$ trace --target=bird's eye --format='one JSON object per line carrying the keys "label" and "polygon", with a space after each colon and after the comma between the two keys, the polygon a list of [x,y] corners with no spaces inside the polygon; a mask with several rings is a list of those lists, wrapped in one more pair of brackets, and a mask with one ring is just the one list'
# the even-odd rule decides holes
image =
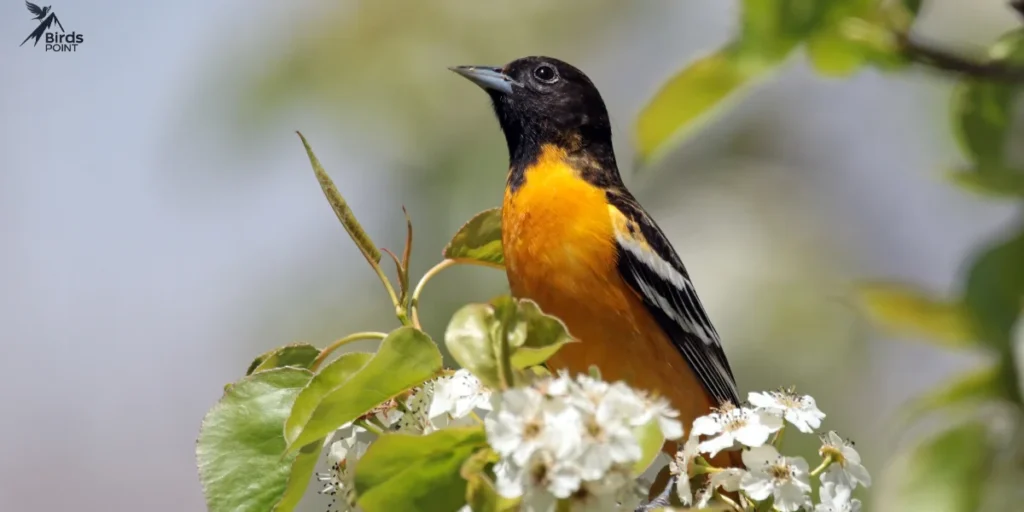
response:
{"label": "bird's eye", "polygon": [[558,78],[557,74],[554,68],[546,64],[544,64],[537,67],[534,71],[534,77],[539,80],[546,83],[554,83]]}

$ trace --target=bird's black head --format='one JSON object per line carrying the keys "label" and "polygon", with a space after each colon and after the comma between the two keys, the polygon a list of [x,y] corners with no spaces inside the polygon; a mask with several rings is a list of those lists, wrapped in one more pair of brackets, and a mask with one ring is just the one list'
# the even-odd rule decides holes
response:
{"label": "bird's black head", "polygon": [[462,66],[450,68],[485,89],[493,100],[494,109],[507,141],[510,157],[513,163],[534,157],[542,144],[554,144],[573,152],[578,151],[611,153],[611,129],[606,107],[596,87],[584,73],[566,62],[548,57],[525,57],[511,62],[502,68],[478,66]]}

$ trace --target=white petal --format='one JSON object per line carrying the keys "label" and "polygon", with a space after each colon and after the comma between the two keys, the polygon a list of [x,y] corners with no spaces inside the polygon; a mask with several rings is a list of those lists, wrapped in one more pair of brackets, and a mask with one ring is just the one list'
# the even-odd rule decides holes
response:
{"label": "white petal", "polygon": [[781,429],[783,425],[782,415],[775,411],[769,410],[758,410],[753,412],[756,418],[756,422],[765,428],[770,432],[775,432]]}
{"label": "white petal", "polygon": [[774,492],[774,507],[782,512],[794,512],[798,510],[807,503],[808,498],[803,490],[791,484],[787,483],[777,487]]}
{"label": "white petal", "polygon": [[679,499],[682,504],[687,506],[691,505],[693,498],[689,478],[684,475],[679,477],[676,483],[676,492]]}
{"label": "white petal", "polygon": [[742,479],[747,472],[737,468],[727,468],[720,471],[713,473],[710,478],[710,483],[713,488],[721,488],[728,492],[734,492],[739,490]]}
{"label": "white petal", "polygon": [[691,431],[692,436],[716,435],[722,431],[722,427],[720,417],[716,414],[701,416],[694,420]]}
{"label": "white petal", "polygon": [[548,481],[547,490],[553,495],[558,498],[567,498],[580,488],[581,478],[581,474],[576,466],[569,464],[557,464],[549,468],[545,476]]}
{"label": "white petal", "polygon": [[844,487],[853,489],[857,486],[857,481],[851,477],[849,473],[843,469],[840,465],[834,463],[823,473],[821,474],[820,479],[823,485],[828,484],[832,484],[838,487]]}
{"label": "white petal", "polygon": [[759,423],[752,422],[736,430],[734,434],[737,441],[746,446],[753,448],[763,446],[767,441],[772,431]]}
{"label": "white petal", "polygon": [[748,402],[755,407],[759,407],[776,409],[780,410],[786,408],[776,397],[769,393],[757,392],[750,392],[748,395]]}
{"label": "white petal", "polygon": [[495,487],[500,496],[511,499],[522,496],[524,491],[523,484],[523,478],[524,474],[522,469],[513,465],[505,458],[494,465],[495,478]]}
{"label": "white petal", "polygon": [[846,463],[846,470],[852,478],[865,487],[870,487],[871,483],[871,477],[867,470],[863,465],[855,463]]}
{"label": "white petal", "polygon": [[844,441],[841,447],[841,452],[844,458],[849,462],[856,464],[861,464],[861,459],[859,453],[848,443]]}
{"label": "white petal", "polygon": [[734,440],[733,436],[727,433],[723,433],[723,434],[700,443],[699,446],[700,451],[708,454],[713,457],[723,450],[731,448],[734,444]]}
{"label": "white petal", "polygon": [[774,488],[773,481],[770,476],[765,473],[748,472],[741,479],[740,485],[741,489],[749,495],[753,500],[761,501],[769,497],[772,493]]}
{"label": "white petal", "polygon": [[332,443],[329,449],[327,458],[328,462],[332,466],[346,458],[349,446],[342,440],[340,440]]}
{"label": "white petal", "polygon": [[511,418],[502,418],[502,414],[497,415],[489,415],[485,420],[485,428],[487,435],[488,442],[495,451],[500,454],[506,456],[511,454],[519,445],[522,441],[522,424]]}
{"label": "white petal", "polygon": [[668,440],[675,440],[682,437],[684,433],[683,427],[681,422],[675,419],[662,416],[658,418],[659,426],[664,437]]}
{"label": "white petal", "polygon": [[741,458],[745,466],[751,470],[763,468],[775,462],[779,457],[779,453],[772,445],[766,445],[745,450],[742,454]]}

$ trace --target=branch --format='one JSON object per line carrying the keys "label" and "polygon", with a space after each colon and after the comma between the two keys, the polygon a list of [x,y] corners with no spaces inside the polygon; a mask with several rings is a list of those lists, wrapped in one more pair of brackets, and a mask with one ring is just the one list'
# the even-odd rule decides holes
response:
{"label": "branch", "polygon": [[[906,34],[897,34],[897,42],[902,53],[911,61],[937,69],[979,79],[1013,83],[1024,83],[1024,67],[1011,66],[1002,62],[973,60],[947,51],[943,49],[935,48],[913,40]],[[1018,9],[1024,11],[1024,0],[1015,0],[1013,6]]]}
{"label": "branch", "polygon": [[1023,16],[1024,16],[1024,0],[1011,0],[1010,6]]}

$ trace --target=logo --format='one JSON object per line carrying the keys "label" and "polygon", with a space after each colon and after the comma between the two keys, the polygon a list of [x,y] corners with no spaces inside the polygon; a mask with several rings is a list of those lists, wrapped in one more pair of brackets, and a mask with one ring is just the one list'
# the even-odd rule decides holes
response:
{"label": "logo", "polygon": [[[52,52],[76,52],[78,46],[84,42],[84,36],[75,32],[66,33],[64,28],[54,12],[51,6],[41,7],[26,0],[26,7],[33,16],[32,20],[40,23],[19,46],[22,46],[31,39],[34,40],[33,46],[37,46],[40,40],[45,38],[45,51]],[[55,25],[59,28],[60,32],[50,29]]]}

